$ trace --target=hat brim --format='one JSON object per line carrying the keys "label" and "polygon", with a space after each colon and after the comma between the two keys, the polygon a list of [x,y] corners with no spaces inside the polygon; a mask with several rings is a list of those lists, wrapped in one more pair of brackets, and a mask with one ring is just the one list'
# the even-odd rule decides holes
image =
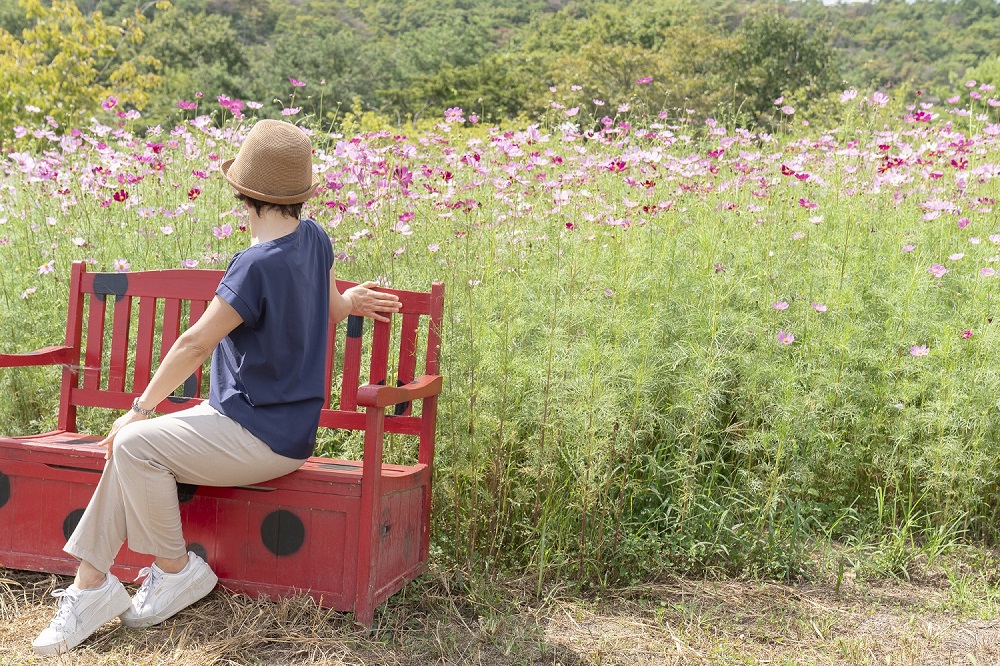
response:
{"label": "hat brim", "polygon": [[298,194],[281,196],[259,192],[245,186],[233,180],[229,175],[229,170],[236,159],[228,159],[221,165],[221,169],[223,176],[231,186],[239,192],[249,197],[269,203],[284,205],[303,203],[312,197],[321,182],[319,176],[314,175],[313,182],[310,187]]}

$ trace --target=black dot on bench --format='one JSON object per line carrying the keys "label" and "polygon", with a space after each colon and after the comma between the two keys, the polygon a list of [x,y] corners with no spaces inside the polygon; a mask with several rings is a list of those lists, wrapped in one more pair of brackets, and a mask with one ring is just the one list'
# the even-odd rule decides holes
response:
{"label": "black dot on bench", "polygon": [[199,486],[193,484],[177,483],[177,494],[179,503],[185,503],[191,500],[194,496]]}
{"label": "black dot on bench", "polygon": [[69,540],[83,516],[85,510],[81,508],[71,511],[65,518],[62,526],[64,537]]}
{"label": "black dot on bench", "polygon": [[191,543],[187,545],[186,550],[194,553],[207,562],[207,552],[205,548],[199,543]]}
{"label": "black dot on bench", "polygon": [[267,515],[262,522],[260,531],[262,541],[267,549],[278,556],[285,556],[293,554],[301,548],[305,538],[305,532],[303,523],[295,514],[286,510],[276,510]]}
{"label": "black dot on bench", "polygon": [[3,507],[8,501],[10,497],[10,482],[8,477],[0,471],[0,507]]}

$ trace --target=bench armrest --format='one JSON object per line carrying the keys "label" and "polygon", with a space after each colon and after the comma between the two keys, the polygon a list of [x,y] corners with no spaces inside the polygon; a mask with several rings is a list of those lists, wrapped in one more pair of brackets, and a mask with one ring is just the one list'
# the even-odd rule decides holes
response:
{"label": "bench armrest", "polygon": [[72,363],[71,354],[75,348],[64,346],[50,346],[30,352],[17,354],[0,354],[0,367],[20,367],[67,364]]}
{"label": "bench armrest", "polygon": [[438,375],[424,375],[405,385],[397,387],[368,384],[359,388],[357,396],[357,405],[367,407],[383,407],[438,395],[442,389],[442,377]]}

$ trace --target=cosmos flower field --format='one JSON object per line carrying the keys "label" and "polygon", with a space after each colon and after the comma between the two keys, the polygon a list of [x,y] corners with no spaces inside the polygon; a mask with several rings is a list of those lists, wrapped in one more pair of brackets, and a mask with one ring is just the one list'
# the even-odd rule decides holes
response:
{"label": "cosmos flower field", "polygon": [[[447,291],[435,501],[434,556],[480,573],[510,571],[604,583],[654,579],[667,571],[787,575],[809,569],[817,538],[852,544],[874,543],[890,532],[922,544],[936,537],[990,542],[998,526],[996,495],[1000,478],[997,347],[1000,322],[993,298],[1000,283],[1000,102],[992,87],[971,82],[945,101],[844,90],[838,127],[821,128],[800,121],[793,107],[775,100],[786,121],[772,133],[726,127],[723,121],[596,100],[575,107],[553,90],[551,111],[535,124],[492,126],[458,108],[427,127],[331,134],[306,120],[323,184],[304,211],[327,228],[337,254],[337,276],[418,290],[442,279]],[[14,146],[0,160],[0,351],[24,351],[62,341],[70,262],[82,259],[99,271],[221,267],[249,241],[244,220],[218,170],[234,154],[259,105],[223,97],[183,103],[189,119],[176,127],[147,128],[140,114],[108,100],[86,127],[56,127],[39,108],[35,126],[17,128]],[[57,371],[37,369],[3,373],[0,425],[5,435],[38,431],[55,424]],[[90,414],[86,426],[102,430],[114,415]],[[355,442],[328,443],[349,455]],[[394,455],[406,456],[406,443],[395,443]]]}

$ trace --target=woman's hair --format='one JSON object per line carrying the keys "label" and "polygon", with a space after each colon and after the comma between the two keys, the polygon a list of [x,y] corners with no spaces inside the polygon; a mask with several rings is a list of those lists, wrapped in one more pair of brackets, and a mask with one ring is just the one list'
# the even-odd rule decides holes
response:
{"label": "woman's hair", "polygon": [[272,208],[278,210],[281,215],[295,219],[300,219],[302,207],[303,203],[289,204],[284,205],[261,201],[238,192],[234,195],[236,199],[249,205],[254,208],[259,217],[265,208]]}

